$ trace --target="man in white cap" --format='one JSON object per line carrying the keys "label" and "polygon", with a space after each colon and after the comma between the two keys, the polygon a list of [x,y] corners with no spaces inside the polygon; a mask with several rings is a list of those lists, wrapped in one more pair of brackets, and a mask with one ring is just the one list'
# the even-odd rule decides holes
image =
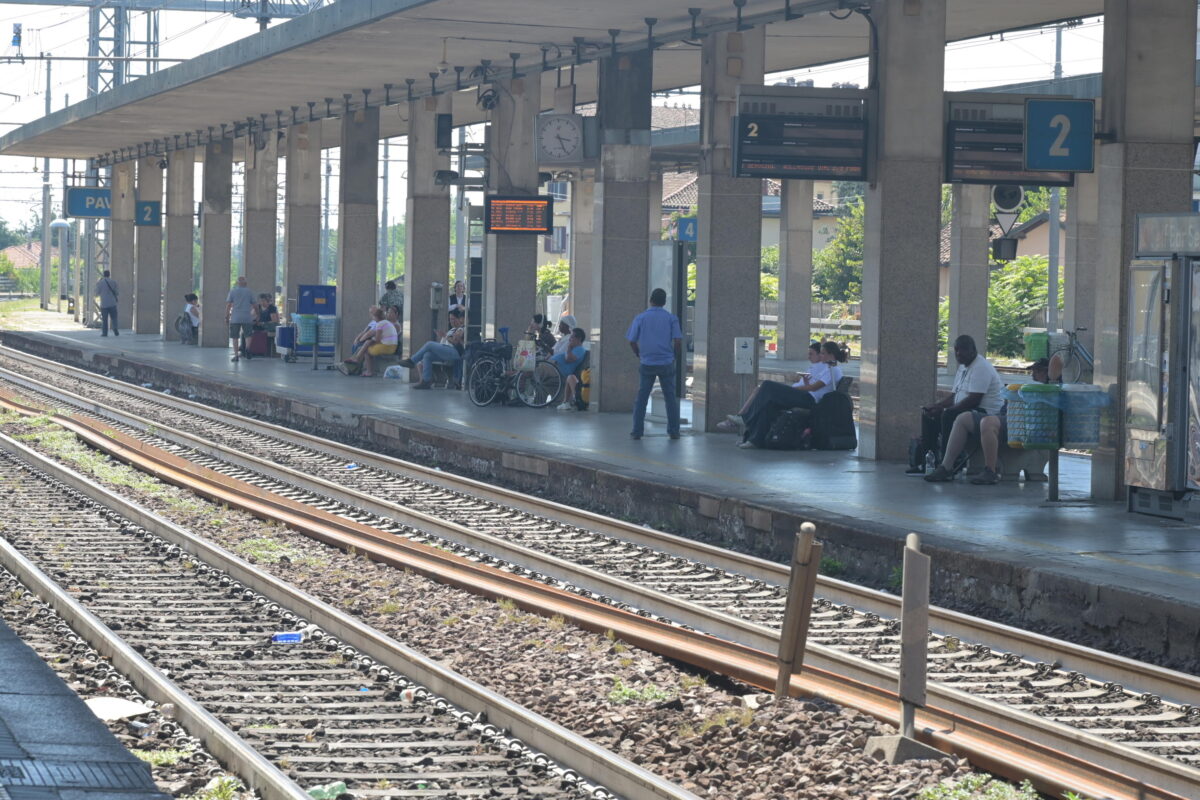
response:
{"label": "man in white cap", "polygon": [[569,314],[561,317],[558,326],[558,332],[560,336],[553,349],[552,355],[561,355],[566,353],[568,349],[573,329],[577,327],[577,323],[575,317]]}

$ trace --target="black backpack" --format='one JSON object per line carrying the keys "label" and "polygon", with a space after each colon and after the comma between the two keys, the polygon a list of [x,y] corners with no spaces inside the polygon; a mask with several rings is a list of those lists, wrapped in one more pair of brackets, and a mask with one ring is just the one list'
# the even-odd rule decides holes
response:
{"label": "black backpack", "polygon": [[849,395],[838,391],[834,391],[826,394],[818,403],[812,414],[813,445],[815,449],[826,450],[855,450],[858,444],[853,419],[853,404]]}
{"label": "black backpack", "polygon": [[810,424],[811,414],[810,409],[798,408],[784,410],[774,420],[765,439],[763,446],[768,449],[785,450],[806,449],[807,432]]}

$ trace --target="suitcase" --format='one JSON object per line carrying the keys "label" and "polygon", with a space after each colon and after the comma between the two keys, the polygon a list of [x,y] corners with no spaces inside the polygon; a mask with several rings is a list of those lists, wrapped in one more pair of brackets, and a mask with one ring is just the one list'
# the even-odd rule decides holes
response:
{"label": "suitcase", "polygon": [[269,338],[266,331],[254,331],[248,340],[247,345],[248,353],[252,356],[265,356],[269,355]]}

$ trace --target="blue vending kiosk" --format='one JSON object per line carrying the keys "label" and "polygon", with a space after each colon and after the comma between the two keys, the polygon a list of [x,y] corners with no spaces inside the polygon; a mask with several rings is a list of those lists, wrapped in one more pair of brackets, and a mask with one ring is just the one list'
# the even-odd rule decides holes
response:
{"label": "blue vending kiosk", "polygon": [[299,285],[298,290],[294,356],[312,356],[313,369],[317,369],[319,358],[326,357],[331,359],[335,358],[338,329],[337,302],[336,286],[326,285]]}

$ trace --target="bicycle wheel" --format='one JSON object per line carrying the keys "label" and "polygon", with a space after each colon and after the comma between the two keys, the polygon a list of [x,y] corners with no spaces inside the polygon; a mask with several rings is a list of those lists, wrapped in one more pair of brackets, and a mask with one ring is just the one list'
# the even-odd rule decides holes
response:
{"label": "bicycle wheel", "polygon": [[524,404],[531,407],[538,408],[547,406],[557,398],[563,386],[563,379],[556,366],[548,361],[538,360],[533,371],[520,373],[517,380],[517,392],[519,397]]}
{"label": "bicycle wheel", "polygon": [[1058,350],[1052,354],[1051,358],[1058,357],[1062,363],[1062,368],[1061,379],[1063,383],[1078,383],[1083,371],[1083,361],[1072,347],[1066,347]]}
{"label": "bicycle wheel", "polygon": [[471,402],[478,406],[482,407],[494,402],[500,391],[503,380],[503,367],[497,360],[489,358],[481,358],[476,361],[468,375],[466,389]]}

